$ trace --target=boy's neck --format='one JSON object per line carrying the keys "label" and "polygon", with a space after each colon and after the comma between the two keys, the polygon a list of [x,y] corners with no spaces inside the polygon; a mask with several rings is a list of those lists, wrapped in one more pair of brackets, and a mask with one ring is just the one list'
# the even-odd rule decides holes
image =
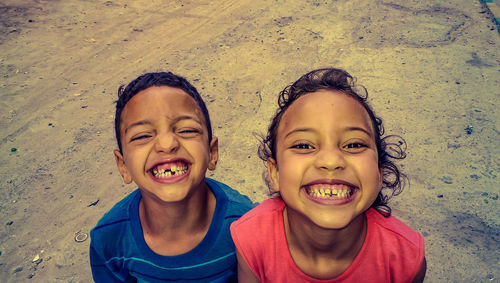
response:
{"label": "boy's neck", "polygon": [[363,246],[366,236],[366,216],[362,214],[347,226],[343,229],[325,229],[317,226],[309,220],[289,209],[285,208],[283,214],[286,238],[291,256],[298,267],[306,274],[312,277],[320,279],[329,279],[334,278],[342,274],[351,264]]}
{"label": "boy's neck", "polygon": [[143,232],[144,238],[151,250],[158,254],[166,256],[173,256],[183,254],[191,250],[199,244],[205,236],[210,226],[213,215],[215,210],[216,202],[215,196],[204,181],[202,188],[196,189],[196,193],[184,201],[176,203],[163,203],[147,198],[142,198],[139,204],[139,215]]}

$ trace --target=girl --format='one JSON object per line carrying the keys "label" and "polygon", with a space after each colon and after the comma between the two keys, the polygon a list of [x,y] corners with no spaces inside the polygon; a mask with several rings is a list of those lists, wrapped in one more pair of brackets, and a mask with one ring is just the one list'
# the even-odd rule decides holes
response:
{"label": "girl", "polygon": [[[390,143],[387,136],[382,139],[383,129],[381,119],[376,116],[366,101],[367,97],[366,91],[363,87],[364,96],[358,93],[352,76],[343,70],[329,68],[316,70],[306,74],[279,94],[279,107],[270,125],[267,136],[259,149],[259,155],[267,163],[268,185],[279,196],[265,201],[232,224],[231,232],[237,250],[239,282],[422,282],[425,275],[424,241],[422,236],[392,216],[387,203],[390,197],[399,193],[402,188],[402,175],[391,159],[401,159],[405,157],[402,138],[398,143]],[[391,193],[382,195],[382,188],[388,189]]]}

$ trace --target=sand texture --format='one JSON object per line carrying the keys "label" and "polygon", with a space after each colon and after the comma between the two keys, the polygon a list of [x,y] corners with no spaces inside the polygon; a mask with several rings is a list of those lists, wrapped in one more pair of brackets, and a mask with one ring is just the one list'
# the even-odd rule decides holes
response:
{"label": "sand texture", "polygon": [[316,0],[126,1],[2,0],[0,4],[0,244],[0,282],[91,282],[88,254],[90,240],[85,238],[101,216],[136,187],[124,185],[116,168],[112,152],[115,147],[113,119],[117,88],[145,72],[172,71],[189,79],[203,95],[211,114],[214,134],[219,137],[220,155],[217,171],[207,175],[226,183],[257,201],[266,199],[268,191],[261,177],[264,167],[257,155],[258,135],[264,133],[275,109],[278,92],[306,72],[315,68],[332,66],[346,69],[368,89],[372,105],[384,121],[387,133],[400,134],[406,139],[408,157],[401,163],[411,182],[402,194],[392,200],[393,214],[425,236],[428,267],[426,282],[500,282],[499,128],[500,64],[500,35],[485,4],[478,0],[395,1],[387,0],[322,1]]}

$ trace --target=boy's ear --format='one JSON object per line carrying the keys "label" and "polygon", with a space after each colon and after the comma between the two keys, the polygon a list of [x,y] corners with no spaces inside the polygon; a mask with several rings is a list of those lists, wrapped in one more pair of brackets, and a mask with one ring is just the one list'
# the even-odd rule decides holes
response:
{"label": "boy's ear", "polygon": [[270,189],[275,192],[279,192],[280,191],[279,184],[279,177],[277,165],[276,161],[272,158],[271,157],[267,159],[267,167],[269,183]]}
{"label": "boy's ear", "polygon": [[216,165],[218,160],[218,138],[214,136],[213,137],[209,146],[209,155],[210,153],[209,159],[208,168],[210,171],[214,171],[216,169]]}
{"label": "boy's ear", "polygon": [[124,161],[123,156],[118,149],[115,149],[114,152],[115,158],[117,165],[119,171],[123,179],[126,184],[130,184],[132,181],[132,177],[129,173],[125,165]]}

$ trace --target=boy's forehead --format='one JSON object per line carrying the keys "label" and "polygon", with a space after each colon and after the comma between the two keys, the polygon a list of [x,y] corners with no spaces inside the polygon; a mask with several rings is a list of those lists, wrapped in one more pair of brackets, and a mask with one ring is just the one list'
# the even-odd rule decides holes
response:
{"label": "boy's forehead", "polygon": [[194,98],[181,89],[167,86],[153,86],[139,92],[127,102],[122,112],[122,129],[126,123],[134,120],[152,118],[160,116],[164,116],[170,119],[174,119],[180,116],[187,116],[199,120],[200,123],[206,124],[205,118],[200,107]]}

